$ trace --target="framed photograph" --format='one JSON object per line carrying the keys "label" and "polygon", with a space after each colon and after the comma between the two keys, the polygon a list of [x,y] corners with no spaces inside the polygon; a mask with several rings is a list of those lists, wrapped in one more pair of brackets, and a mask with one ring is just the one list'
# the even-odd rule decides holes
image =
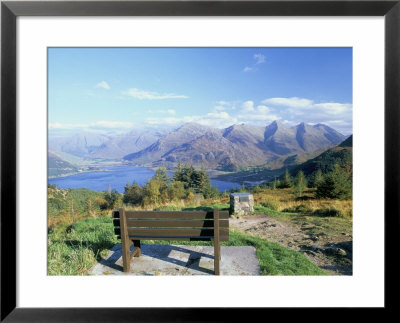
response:
{"label": "framed photograph", "polygon": [[[400,4],[396,1],[259,1],[36,1],[3,1],[1,7],[1,189],[1,321],[124,321],[132,319],[150,321],[234,319],[235,309],[320,307],[324,308],[369,307],[390,309],[395,305],[388,293],[399,281],[393,274],[393,255],[398,253],[393,239],[398,234],[399,116]],[[204,317],[204,308],[214,310]]]}

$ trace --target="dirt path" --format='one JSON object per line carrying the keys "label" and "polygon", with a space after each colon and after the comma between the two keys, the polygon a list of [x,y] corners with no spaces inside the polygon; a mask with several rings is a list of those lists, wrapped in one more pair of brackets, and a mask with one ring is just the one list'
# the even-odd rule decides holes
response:
{"label": "dirt path", "polygon": [[313,230],[315,225],[311,223],[296,223],[296,221],[288,221],[283,222],[266,215],[255,215],[246,217],[230,219],[230,226],[237,229],[266,239],[269,241],[278,243],[290,249],[301,252],[309,259],[323,269],[334,275],[352,275],[352,234],[344,233],[337,235],[315,234]]}

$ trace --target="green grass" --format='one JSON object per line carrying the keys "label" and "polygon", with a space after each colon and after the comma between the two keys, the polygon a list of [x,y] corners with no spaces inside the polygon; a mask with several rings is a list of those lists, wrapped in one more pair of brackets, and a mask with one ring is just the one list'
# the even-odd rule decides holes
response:
{"label": "green grass", "polygon": [[[94,264],[107,254],[112,247],[119,242],[114,234],[112,221],[111,217],[101,217],[103,218],[89,219],[81,221],[69,226],[59,226],[53,232],[49,233],[48,240],[48,275],[85,275],[87,270],[91,268]],[[322,275],[326,273],[318,267],[299,252],[287,249],[279,245],[257,237],[231,230],[229,241],[220,244],[224,246],[254,246],[259,260],[262,275]],[[207,242],[159,241],[142,241],[143,244],[171,244],[194,245],[212,245],[212,242]],[[226,205],[218,205],[223,209]],[[216,204],[209,207],[212,208],[216,207]]]}
{"label": "green grass", "polygon": [[118,241],[113,231],[113,225],[111,217],[102,217],[104,218],[88,219],[81,221],[69,226],[60,226],[48,235],[48,275],[82,275],[89,269],[99,260],[106,255],[109,251]]}

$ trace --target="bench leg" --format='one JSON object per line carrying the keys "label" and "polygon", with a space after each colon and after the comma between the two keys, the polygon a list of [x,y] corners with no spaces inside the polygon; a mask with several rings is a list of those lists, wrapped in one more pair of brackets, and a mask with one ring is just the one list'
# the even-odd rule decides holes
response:
{"label": "bench leg", "polygon": [[133,256],[134,257],[140,257],[141,255],[141,245],[140,240],[133,240],[134,245]]}
{"label": "bench leg", "polygon": [[214,227],[214,269],[215,275],[220,275],[220,258],[221,260],[220,251],[220,234],[219,211],[218,209],[214,209],[213,213]]}
{"label": "bench leg", "polygon": [[125,272],[129,272],[130,270],[130,258],[131,260],[130,253],[130,246],[132,245],[132,241],[128,239],[129,240],[123,241],[122,240],[121,246],[122,244],[122,249],[123,267],[123,271]]}
{"label": "bench leg", "polygon": [[215,275],[220,275],[220,258],[221,260],[220,251],[220,244],[218,243],[214,243],[214,269]]}
{"label": "bench leg", "polygon": [[125,209],[121,208],[119,211],[120,217],[121,239],[122,252],[123,264],[123,271],[125,272],[129,272],[130,270],[130,247],[132,243],[132,242],[129,238],[125,213]]}

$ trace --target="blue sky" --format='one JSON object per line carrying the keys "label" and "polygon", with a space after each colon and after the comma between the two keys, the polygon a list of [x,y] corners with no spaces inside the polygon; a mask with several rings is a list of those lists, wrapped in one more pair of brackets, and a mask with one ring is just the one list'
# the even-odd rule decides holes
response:
{"label": "blue sky", "polygon": [[186,122],[195,122],[220,128],[240,123],[264,126],[277,119],[291,126],[301,122],[326,124],[345,134],[352,134],[352,48],[48,48],[48,110],[50,135],[65,135],[81,131],[110,132],[125,132],[134,128],[153,127],[176,127]]}

